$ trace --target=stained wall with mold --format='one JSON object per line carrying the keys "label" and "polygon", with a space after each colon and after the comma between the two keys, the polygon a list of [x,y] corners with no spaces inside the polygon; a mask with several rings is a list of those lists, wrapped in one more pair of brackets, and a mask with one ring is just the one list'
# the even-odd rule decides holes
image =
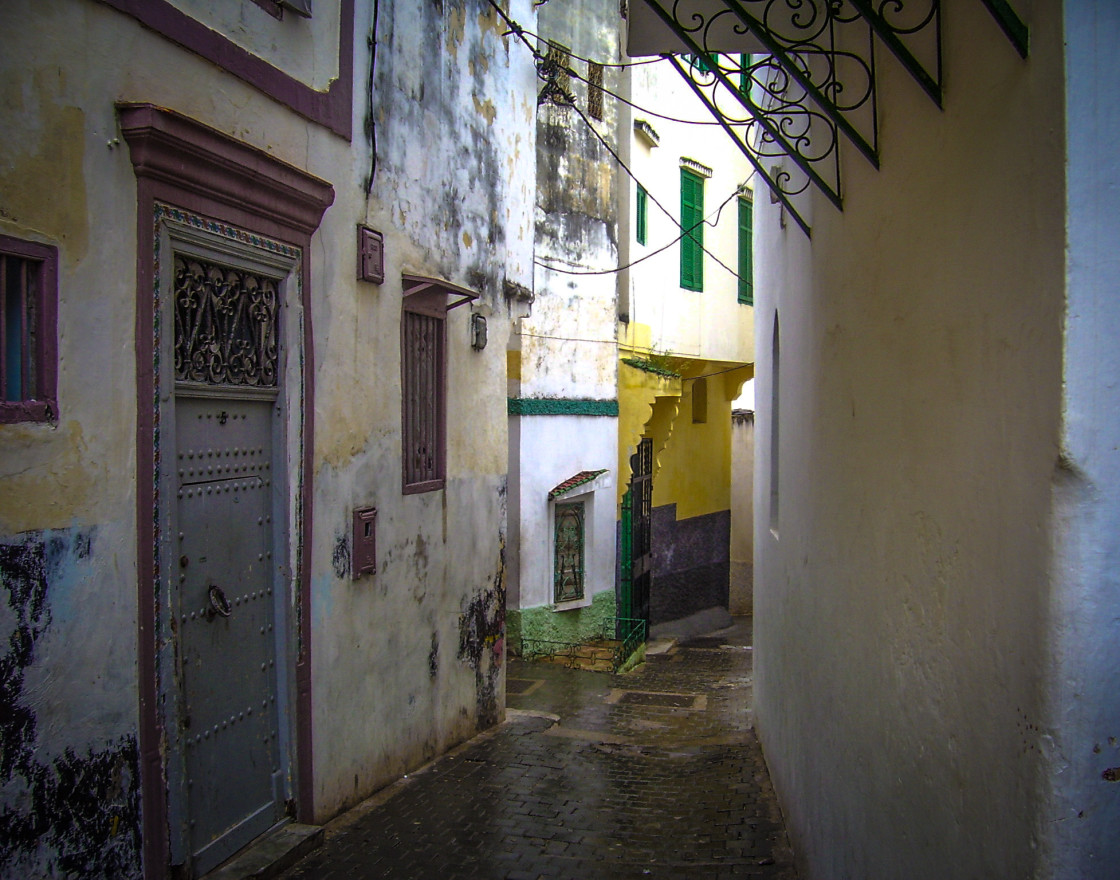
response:
{"label": "stained wall with mold", "polygon": [[[506,465],[505,341],[518,306],[506,293],[531,289],[535,150],[535,79],[531,56],[505,36],[505,25],[484,0],[380,4],[377,23],[369,4],[356,4],[351,141],[309,121],[237,77],[103,3],[6,1],[0,38],[0,117],[9,136],[0,143],[0,233],[58,247],[58,411],[52,423],[0,424],[0,600],[3,760],[0,769],[0,874],[26,876],[137,877],[142,869],[139,739],[137,601],[137,183],[117,122],[116,102],[146,102],[169,108],[331,183],[336,196],[309,248],[315,398],[310,507],[313,540],[298,552],[311,580],[311,641],[314,811],[307,817],[322,821],[503,716]],[[401,272],[436,276],[479,293],[478,300],[447,315],[448,458],[446,488],[412,497],[401,494]],[[173,4],[308,86],[322,90],[339,75],[337,6],[328,3],[308,21],[289,16],[280,23],[251,3],[232,11],[184,0]],[[350,521],[352,508],[378,508],[378,571],[357,581],[350,578]],[[385,234],[385,283],[357,282],[356,226],[360,221]],[[488,320],[489,345],[475,351],[468,330],[472,311]],[[509,10],[524,24],[534,20],[527,0]]]}
{"label": "stained wall with mold", "polygon": [[[624,74],[610,65],[619,61],[619,10],[611,0],[579,0],[573,3],[542,5],[538,11],[536,50],[555,67],[545,67],[536,115],[536,181],[532,313],[521,319],[510,348],[510,397],[525,404],[510,409],[511,540],[509,610],[516,632],[525,637],[579,641],[599,632],[614,610],[615,562],[613,487],[617,418],[615,325],[619,170],[611,153],[617,146],[622,115],[616,94]],[[584,573],[582,598],[557,604],[554,587],[554,501],[584,504]],[[607,472],[559,498],[550,499],[549,492],[580,472]],[[589,62],[605,65],[595,75]]]}
{"label": "stained wall with mold", "polygon": [[[532,285],[532,209],[535,190],[535,78],[532,58],[485,0],[380,4],[370,107],[377,154],[369,194],[347,221],[360,221],[385,234],[385,284],[359,286],[352,296],[328,297],[315,318],[319,336],[314,531],[316,539],[312,600],[316,817],[325,818],[503,718],[506,519],[506,340],[520,307],[516,294]],[[443,490],[402,495],[400,339],[402,272],[440,278],[478,293],[478,300],[447,312],[447,478]],[[350,572],[351,510],[368,505],[378,508],[376,573],[353,581]],[[368,142],[350,153],[351,184],[363,195],[371,168]],[[487,347],[472,348],[471,316],[487,320]],[[510,15],[530,27],[534,17],[530,2],[512,3]],[[368,9],[358,39],[372,32]]]}

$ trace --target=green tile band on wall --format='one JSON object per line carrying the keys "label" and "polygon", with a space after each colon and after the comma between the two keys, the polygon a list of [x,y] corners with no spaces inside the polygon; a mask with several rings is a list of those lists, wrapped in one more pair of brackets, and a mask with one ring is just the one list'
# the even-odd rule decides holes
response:
{"label": "green tile band on wall", "polygon": [[619,410],[618,400],[567,399],[559,398],[508,398],[508,415],[557,415],[618,416]]}

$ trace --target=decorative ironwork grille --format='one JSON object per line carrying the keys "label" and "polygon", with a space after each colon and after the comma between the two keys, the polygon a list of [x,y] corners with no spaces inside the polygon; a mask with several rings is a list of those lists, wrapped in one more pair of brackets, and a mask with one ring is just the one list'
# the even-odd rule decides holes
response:
{"label": "decorative ironwork grille", "polygon": [[603,119],[603,80],[604,68],[602,64],[592,61],[588,61],[588,116],[599,121]]}
{"label": "decorative ironwork grille", "polygon": [[277,280],[245,269],[231,267],[176,253],[174,261],[174,299],[175,321],[174,361],[176,380],[246,387],[277,387],[279,356],[278,334],[279,294]]}
{"label": "decorative ironwork grille", "polygon": [[584,598],[584,502],[575,502],[555,505],[555,533],[554,600],[558,603]]}
{"label": "decorative ironwork grille", "polygon": [[440,487],[443,479],[443,393],[444,320],[436,316],[408,311],[403,312],[402,364],[404,484],[414,492]]}

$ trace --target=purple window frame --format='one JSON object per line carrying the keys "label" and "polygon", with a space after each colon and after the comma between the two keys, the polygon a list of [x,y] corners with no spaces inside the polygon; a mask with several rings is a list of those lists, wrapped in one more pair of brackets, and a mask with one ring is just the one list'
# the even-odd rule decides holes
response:
{"label": "purple window frame", "polygon": [[[35,385],[29,398],[17,401],[0,401],[0,424],[24,422],[52,422],[58,420],[57,385],[57,349],[58,251],[56,247],[0,234],[0,254],[37,264],[34,288],[35,304],[35,347],[29,354],[33,360]],[[28,347],[30,337],[25,329],[23,345]],[[6,294],[6,290],[0,290],[0,302]]]}
{"label": "purple window frame", "polygon": [[[418,293],[405,297],[402,307],[401,330],[402,422],[402,494],[416,494],[442,489],[446,480],[446,463],[447,361],[446,328],[447,299],[444,291]],[[410,316],[421,316],[435,321],[438,328],[429,361],[420,362],[420,354],[412,343],[409,331]],[[425,440],[434,450],[432,467],[418,474],[410,465],[409,458],[417,443]],[[431,388],[435,398],[431,409],[426,413],[417,397],[426,385]]]}
{"label": "purple window frame", "polygon": [[103,4],[131,17],[154,32],[211,62],[309,120],[323,126],[348,141],[352,138],[353,68],[354,54],[354,0],[341,0],[339,25],[338,76],[325,91],[318,91],[250,52],[164,0],[98,0]]}

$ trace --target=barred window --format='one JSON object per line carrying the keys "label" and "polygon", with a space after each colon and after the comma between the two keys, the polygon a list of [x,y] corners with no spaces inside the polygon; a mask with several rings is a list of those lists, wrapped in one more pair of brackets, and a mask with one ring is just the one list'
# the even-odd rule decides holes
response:
{"label": "barred window", "polygon": [[402,314],[402,423],[403,491],[406,495],[443,488],[445,481],[446,453],[446,387],[445,344],[446,298],[442,295],[418,295],[407,297]]}
{"label": "barred window", "polygon": [[588,115],[597,120],[603,120],[603,79],[604,69],[602,64],[592,61],[588,61]]}
{"label": "barred window", "polygon": [[0,423],[35,421],[52,421],[57,419],[56,385],[57,367],[56,315],[57,309],[57,248],[0,235]]}

